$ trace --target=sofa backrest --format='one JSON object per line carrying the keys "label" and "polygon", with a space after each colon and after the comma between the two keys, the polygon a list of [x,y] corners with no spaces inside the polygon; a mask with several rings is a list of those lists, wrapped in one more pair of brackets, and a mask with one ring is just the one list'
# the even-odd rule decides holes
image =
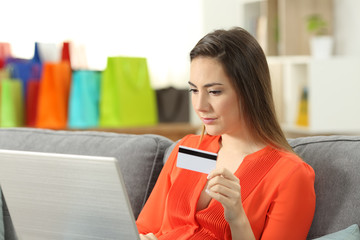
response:
{"label": "sofa backrest", "polygon": [[317,136],[315,137],[307,137],[303,138],[289,139],[290,144],[298,155],[306,162],[312,166],[315,172],[316,211],[308,237],[310,239],[341,230],[353,224],[360,224],[360,136]]}
{"label": "sofa backrest", "polygon": [[[83,131],[78,132],[45,130],[26,128],[16,128],[12,129],[0,129],[0,149],[6,149],[47,152],[100,156],[115,156],[119,161],[128,191],[135,217],[137,216],[156,182],[157,177],[163,165],[163,158],[166,159],[171,150],[170,145],[174,148],[175,143],[167,138],[155,135],[131,135],[101,132]],[[315,188],[317,198],[315,216],[308,237],[310,239],[343,229],[353,224],[360,224],[360,136],[318,136],[292,139],[288,139],[290,144],[298,155],[313,167],[316,173]]]}
{"label": "sofa backrest", "polygon": [[121,134],[105,132],[81,131],[59,131],[25,128],[11,128],[7,129],[0,129],[0,149],[47,152],[99,156],[111,156],[117,158],[122,172],[135,218],[137,217],[152,189],[162,168],[164,151],[174,142],[164,137],[156,135],[137,135]]}

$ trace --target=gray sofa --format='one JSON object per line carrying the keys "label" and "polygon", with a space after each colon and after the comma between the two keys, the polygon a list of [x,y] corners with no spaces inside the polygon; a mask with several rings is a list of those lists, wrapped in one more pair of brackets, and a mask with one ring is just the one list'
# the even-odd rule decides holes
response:
{"label": "gray sofa", "polygon": [[[24,128],[11,128],[7,129],[0,129],[0,149],[6,149],[62,153],[79,154],[99,156],[115,156],[119,161],[135,217],[138,215],[154,185],[163,165],[163,160],[167,157],[175,143],[167,138],[156,135],[132,135],[104,132],[82,131],[59,131]],[[318,136],[293,139],[289,139],[290,144],[299,155],[314,168],[316,175],[315,188],[317,196],[317,202],[315,216],[308,237],[311,239],[344,229],[353,224],[360,224],[360,137],[354,136]],[[3,217],[6,240],[16,239],[9,212],[3,198]],[[2,224],[0,220],[0,230]]]}

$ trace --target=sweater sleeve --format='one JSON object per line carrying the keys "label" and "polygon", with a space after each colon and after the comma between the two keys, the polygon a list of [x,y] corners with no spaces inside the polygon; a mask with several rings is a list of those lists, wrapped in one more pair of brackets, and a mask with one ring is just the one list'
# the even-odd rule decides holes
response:
{"label": "sweater sleeve", "polygon": [[315,208],[315,196],[314,185],[315,175],[313,169],[305,163],[303,163],[288,174],[284,181],[279,185],[277,193],[268,211],[264,230],[261,239],[264,240],[276,239],[281,240],[290,239],[295,240],[306,239],[306,237],[310,228],[314,214]]}
{"label": "sweater sleeve", "polygon": [[171,186],[171,182],[170,175],[173,169],[176,164],[177,155],[179,146],[184,139],[182,139],[174,148],[171,153],[162,170],[152,191],[147,201],[139,215],[136,222],[139,233],[144,234],[151,233],[155,234],[159,232],[162,225],[165,209],[168,192]]}

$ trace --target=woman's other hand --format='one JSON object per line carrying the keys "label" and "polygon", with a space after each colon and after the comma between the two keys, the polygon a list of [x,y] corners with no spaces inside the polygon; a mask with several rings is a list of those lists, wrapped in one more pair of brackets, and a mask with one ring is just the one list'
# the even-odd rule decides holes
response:
{"label": "woman's other hand", "polygon": [[140,239],[143,240],[157,240],[156,236],[152,233],[149,233],[145,235],[141,234],[140,235]]}

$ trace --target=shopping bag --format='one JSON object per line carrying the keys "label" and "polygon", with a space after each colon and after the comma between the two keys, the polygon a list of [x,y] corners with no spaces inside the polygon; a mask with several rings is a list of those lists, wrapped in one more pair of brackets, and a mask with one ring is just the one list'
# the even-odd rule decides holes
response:
{"label": "shopping bag", "polygon": [[5,62],[8,57],[11,57],[11,50],[10,43],[2,42],[0,42],[0,69],[4,68],[5,66]]}
{"label": "shopping bag", "polygon": [[98,126],[99,114],[99,106],[100,84],[101,73],[96,71],[78,70],[80,71],[74,71],[72,77],[70,96],[69,103],[69,111],[68,124],[69,128],[90,128]]}
{"label": "shopping bag", "polygon": [[30,60],[32,64],[31,72],[29,80],[28,79],[27,84],[25,96],[25,125],[29,127],[36,127],[37,106],[38,104],[38,95],[40,83],[42,68],[42,64],[40,56],[38,43],[36,41],[35,45],[33,58]]}
{"label": "shopping bag", "polygon": [[37,108],[38,102],[38,94],[39,90],[40,82],[41,81],[33,79],[28,81],[27,91],[25,105],[25,112],[26,116],[25,121],[25,125],[28,127],[36,127]]}
{"label": "shopping bag", "polygon": [[[17,79],[21,80],[22,84],[22,92],[23,96],[22,96],[25,101],[24,108],[25,113],[24,117],[24,121],[26,126],[34,126],[36,106],[32,106],[36,101],[37,97],[36,92],[38,92],[33,89],[39,85],[33,82],[39,81],[41,77],[42,65],[39,54],[38,43],[35,43],[33,59],[8,58],[6,61],[6,68],[9,69],[11,79]],[[31,90],[27,89],[31,83]]]}
{"label": "shopping bag", "polygon": [[69,63],[71,67],[70,51],[70,43],[68,42],[63,42],[61,57],[61,61],[65,61]]}
{"label": "shopping bag", "polygon": [[138,126],[153,125],[157,123],[157,109],[155,91],[151,88],[146,59],[144,58],[118,57],[108,57],[107,65],[102,75],[100,101],[100,118],[99,123],[101,127],[119,127]]}
{"label": "shopping bag", "polygon": [[33,61],[39,63],[43,62],[41,60],[39,47],[39,43],[37,42],[35,42],[34,50],[34,54],[32,60]]}
{"label": "shopping bag", "polygon": [[42,63],[49,62],[56,63],[60,61],[61,59],[61,50],[57,44],[55,43],[50,43],[38,42],[38,46],[40,58]]}
{"label": "shopping bag", "polygon": [[185,122],[189,122],[189,91],[186,89],[179,89],[172,87],[157,89],[156,92],[157,101],[158,115],[159,122],[164,123]]}
{"label": "shopping bag", "polygon": [[8,68],[4,67],[5,68],[0,68],[0,81],[3,79],[9,79],[10,77],[10,73]]}
{"label": "shopping bag", "polygon": [[70,88],[71,76],[71,69],[69,63],[65,62],[52,63],[48,62],[43,64],[43,70],[39,88],[38,97],[38,101],[36,119],[36,126],[40,128],[63,129],[67,127],[68,105],[68,100]]}
{"label": "shopping bag", "polygon": [[13,58],[8,58],[6,61],[6,65],[10,72],[10,78],[12,79],[16,79],[21,80],[23,88],[22,93],[25,97],[27,82],[30,77],[31,73],[32,65],[29,59]]}
{"label": "shopping bag", "polygon": [[72,42],[71,46],[70,51],[71,66],[73,70],[84,70],[89,69],[87,59],[86,49],[84,44],[80,44],[78,43]]}
{"label": "shopping bag", "polygon": [[25,100],[26,98],[27,88],[27,84],[30,79],[34,80],[38,80],[40,79],[42,70],[42,66],[38,51],[38,46],[36,42],[35,44],[35,48],[34,55],[32,59],[10,58],[6,58],[6,67],[9,69],[10,73],[10,77],[13,79],[18,79],[22,81],[23,90],[22,90],[24,97]]}
{"label": "shopping bag", "polygon": [[23,104],[22,83],[20,80],[14,79],[3,79],[0,83],[0,127],[16,127],[23,126]]}

